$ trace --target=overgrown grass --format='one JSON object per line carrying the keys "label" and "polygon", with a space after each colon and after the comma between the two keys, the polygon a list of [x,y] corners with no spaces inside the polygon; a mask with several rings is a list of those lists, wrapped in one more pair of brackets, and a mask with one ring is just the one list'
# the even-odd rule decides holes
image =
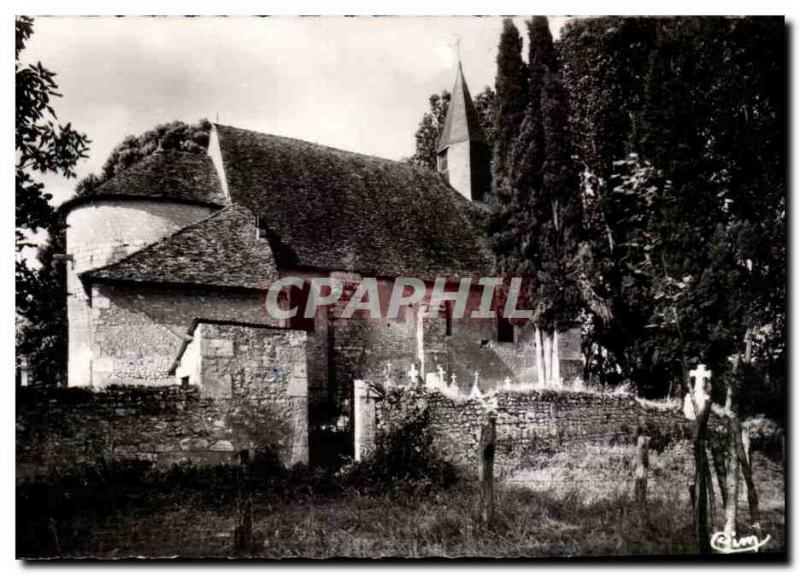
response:
{"label": "overgrown grass", "polygon": [[[309,469],[281,470],[266,460],[256,464],[253,485],[255,531],[263,546],[256,556],[265,558],[396,557],[546,557],[692,554],[696,552],[688,493],[689,459],[679,448],[667,448],[661,453],[651,453],[651,493],[646,514],[639,513],[631,503],[631,448],[623,446],[587,446],[564,453],[545,454],[528,462],[528,468],[498,484],[496,522],[487,529],[476,518],[477,487],[463,480],[447,488],[399,489],[382,492],[358,490],[340,478]],[[52,481],[18,485],[18,554],[22,556],[113,557],[227,557],[233,554],[233,531],[236,520],[236,482],[234,469],[180,466],[166,472],[116,466],[116,472],[92,467]],[[756,452],[754,459],[755,480],[760,492],[763,531],[772,537],[768,551],[784,548],[784,494],[782,466]],[[741,532],[748,532],[746,495],[740,499]]]}

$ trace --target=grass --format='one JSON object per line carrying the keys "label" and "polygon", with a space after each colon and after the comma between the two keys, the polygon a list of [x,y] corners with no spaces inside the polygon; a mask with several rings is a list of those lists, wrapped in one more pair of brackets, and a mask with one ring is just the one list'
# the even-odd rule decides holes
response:
{"label": "grass", "polygon": [[[650,497],[646,515],[638,512],[630,501],[632,470],[629,446],[584,446],[567,453],[540,454],[526,462],[525,468],[497,485],[496,522],[487,529],[476,519],[477,486],[463,481],[450,489],[421,492],[396,491],[385,494],[365,494],[349,488],[331,489],[331,484],[311,474],[290,475],[258,489],[254,497],[254,529],[262,546],[253,556],[266,558],[491,557],[554,557],[695,554],[687,481],[692,460],[678,446],[651,453]],[[115,558],[130,557],[227,557],[232,555],[235,518],[235,486],[227,469],[205,472],[185,468],[155,477],[129,472],[109,483],[107,478],[81,475],[52,484],[18,487],[18,554],[26,557],[49,556]],[[756,452],[754,459],[755,480],[760,492],[763,532],[771,534],[770,551],[784,548],[784,495],[782,466]],[[741,529],[746,532],[747,508],[744,493],[740,502]]]}

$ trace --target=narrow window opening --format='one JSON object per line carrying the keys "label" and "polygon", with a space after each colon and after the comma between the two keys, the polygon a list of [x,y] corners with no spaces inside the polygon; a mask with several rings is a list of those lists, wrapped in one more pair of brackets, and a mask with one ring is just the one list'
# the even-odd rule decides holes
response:
{"label": "narrow window opening", "polygon": [[448,171],[448,167],[447,154],[447,149],[437,155],[437,167],[438,171],[443,173]]}
{"label": "narrow window opening", "polygon": [[444,316],[445,322],[445,336],[452,336],[453,330],[453,302],[449,301],[444,302],[442,312]]}
{"label": "narrow window opening", "polygon": [[501,343],[515,343],[515,326],[506,318],[499,315],[497,317],[497,341]]}
{"label": "narrow window opening", "polygon": [[256,231],[258,239],[268,239],[268,230],[265,222],[260,216],[256,216]]}

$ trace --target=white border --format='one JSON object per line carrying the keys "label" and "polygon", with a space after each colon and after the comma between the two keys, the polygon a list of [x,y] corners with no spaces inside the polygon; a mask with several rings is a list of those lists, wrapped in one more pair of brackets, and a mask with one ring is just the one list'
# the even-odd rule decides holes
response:
{"label": "white border", "polygon": [[[8,239],[2,254],[2,267],[7,273],[1,277],[3,302],[2,359],[8,375],[2,386],[4,413],[2,431],[2,459],[7,469],[2,497],[5,525],[0,543],[0,554],[5,568],[16,571],[26,568],[21,562],[14,561],[14,433],[12,424],[14,420],[13,381],[10,368],[14,365],[14,336],[12,303],[14,288],[11,272],[14,250],[11,244],[13,223],[12,166],[14,162],[12,138],[14,92],[11,62],[13,58],[13,28],[11,20],[14,14],[44,15],[111,14],[157,14],[172,15],[195,14],[211,15],[222,14],[238,15],[259,14],[287,15],[310,14],[345,14],[360,15],[383,14],[414,15],[529,14],[642,14],[657,15],[680,14],[784,14],[787,18],[791,40],[790,95],[796,94],[797,41],[793,34],[797,16],[797,2],[771,0],[758,2],[734,0],[699,3],[685,0],[657,4],[631,0],[607,2],[575,2],[503,0],[482,1],[468,0],[414,0],[329,2],[276,0],[269,2],[230,0],[226,2],[198,0],[98,2],[12,1],[3,4],[2,37],[1,47],[4,76],[2,86],[2,115],[3,161],[2,230]],[[395,565],[362,563],[358,565],[293,565],[288,568],[302,571],[321,568],[326,570],[375,569],[410,570],[433,573],[442,569],[494,570],[498,568],[527,572],[574,571],[581,569],[581,564],[544,565],[535,563],[521,564],[403,564]],[[114,569],[146,569],[153,574],[192,569],[241,569],[242,565],[199,564],[157,565],[144,563],[139,565],[81,564],[78,568],[90,568],[104,572]],[[654,568],[699,573],[715,566],[698,564],[688,565],[673,564],[669,566],[646,565],[647,570]],[[800,261],[797,234],[790,233],[791,270],[796,270]],[[285,569],[288,565],[278,563],[256,564],[244,568],[270,570]],[[798,539],[793,517],[789,517],[790,549],[796,549]],[[799,165],[796,145],[789,160],[791,185],[795,181],[794,166]],[[791,357],[800,357],[800,345],[796,337],[791,337]],[[622,564],[591,564],[592,569],[619,569]],[[797,413],[798,391],[791,393],[791,413]],[[625,568],[639,570],[645,566],[631,562]],[[798,114],[793,112],[791,128],[796,128]],[[789,474],[792,480],[791,491],[796,487],[795,474]],[[791,215],[795,215],[795,201],[790,201]],[[792,462],[797,451],[792,441]],[[48,567],[64,569],[64,563]],[[728,570],[736,565],[717,566]]]}

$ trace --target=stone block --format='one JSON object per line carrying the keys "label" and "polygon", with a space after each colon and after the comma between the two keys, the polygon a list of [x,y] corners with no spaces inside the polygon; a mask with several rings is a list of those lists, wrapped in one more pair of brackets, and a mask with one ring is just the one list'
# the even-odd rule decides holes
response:
{"label": "stone block", "polygon": [[232,442],[228,440],[220,440],[213,443],[210,447],[210,451],[223,452],[232,452],[235,450],[234,446]]}
{"label": "stone block", "polygon": [[185,438],[180,440],[179,444],[182,451],[197,451],[204,450],[209,448],[209,441],[205,439],[199,438]]}
{"label": "stone block", "polygon": [[233,341],[229,339],[216,338],[202,339],[201,352],[204,357],[232,357],[234,354],[234,350]]}

